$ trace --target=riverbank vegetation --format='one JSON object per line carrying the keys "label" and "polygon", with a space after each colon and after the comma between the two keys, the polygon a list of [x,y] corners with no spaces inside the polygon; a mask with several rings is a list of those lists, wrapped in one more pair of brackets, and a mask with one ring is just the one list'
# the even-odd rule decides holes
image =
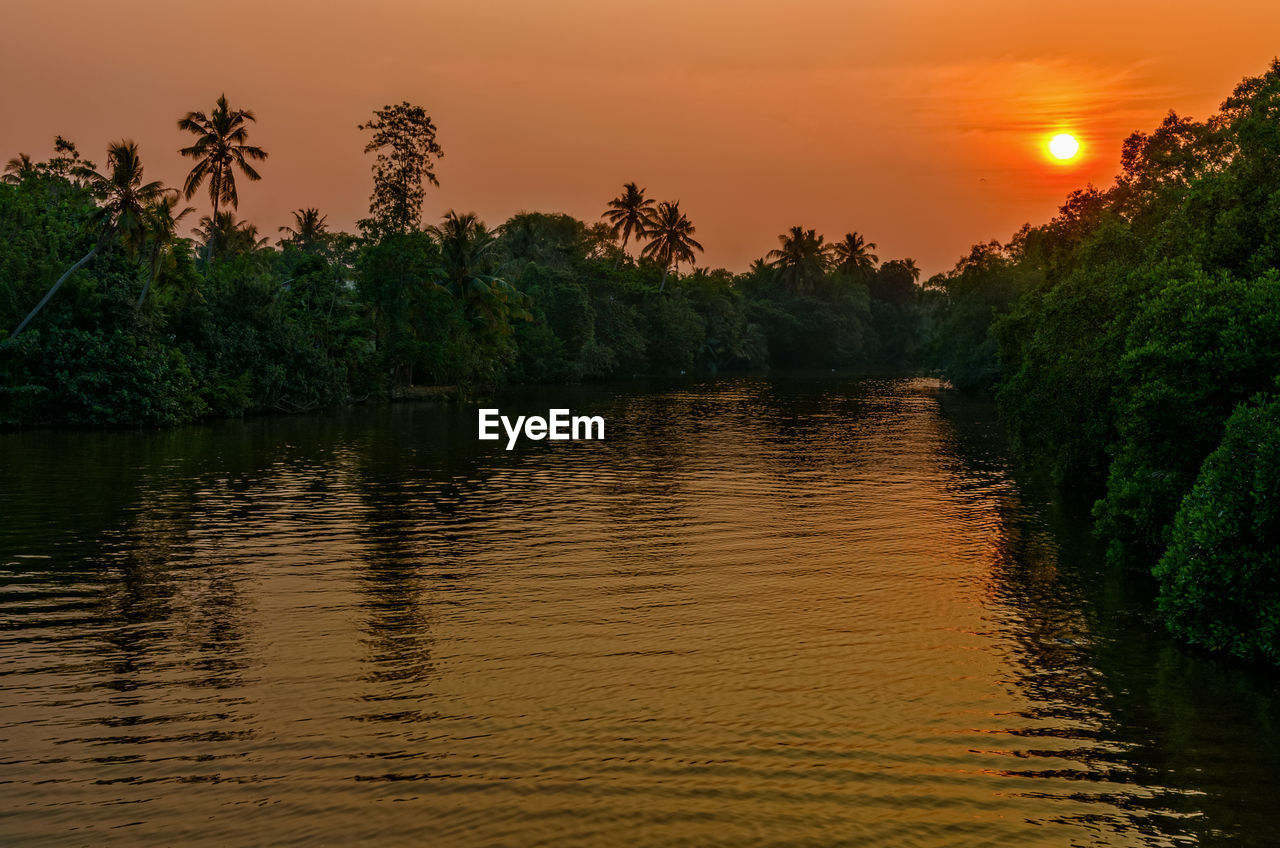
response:
{"label": "riverbank vegetation", "polygon": [[9,161],[0,190],[0,414],[0,425],[162,426],[214,416],[310,410],[337,403],[390,397],[425,386],[453,386],[474,395],[508,382],[560,382],[778,366],[824,367],[904,362],[920,339],[916,267],[909,259],[880,263],[871,244],[854,232],[832,246],[812,230],[796,227],[745,274],[697,266],[702,249],[691,214],[679,201],[654,199],[630,182],[594,222],[554,213],[523,212],[494,227],[467,212],[448,211],[439,221],[423,222],[422,208],[444,152],[426,109],[407,103],[383,107],[363,125],[374,176],[368,215],[354,234],[332,231],[322,210],[302,206],[275,238],[238,216],[239,198],[275,154],[251,143],[257,116],[221,96],[209,111],[192,111],[177,122],[178,151],[192,166],[181,189],[146,180],[145,152],[129,140],[110,145],[101,171],[61,136],[47,160],[21,154]]}
{"label": "riverbank vegetation", "polygon": [[0,414],[0,425],[161,426],[215,416],[301,411],[444,385],[475,395],[509,382],[551,383],[753,368],[920,364],[945,376],[958,388],[993,392],[1017,452],[1065,488],[1090,500],[1112,563],[1152,571],[1159,585],[1159,605],[1171,627],[1190,642],[1252,660],[1280,662],[1279,467],[1275,457],[1280,361],[1280,62],[1263,74],[1243,81],[1215,114],[1200,122],[1170,113],[1156,129],[1126,139],[1115,184],[1074,191],[1051,221],[975,247],[950,270],[924,283],[911,259],[879,260],[875,245],[854,231],[831,243],[813,229],[791,227],[743,274],[705,267],[691,210],[628,182],[594,222],[549,212],[522,212],[496,226],[457,210],[424,223],[422,206],[444,153],[427,110],[407,103],[379,108],[363,126],[374,162],[369,214],[354,234],[332,231],[322,210],[303,206],[274,239],[237,215],[240,182],[258,182],[269,152],[249,143],[256,116],[220,98],[210,112],[191,112],[177,124],[193,167],[181,190],[145,180],[144,153],[128,140],[110,146],[101,172],[61,136],[43,161],[21,153],[8,162],[0,193]]}
{"label": "riverbank vegetation", "polygon": [[1034,465],[1049,469],[1058,483],[1095,501],[1096,526],[1113,564],[1154,570],[1161,608],[1173,630],[1193,643],[1253,660],[1280,662],[1280,469],[1277,465],[1277,382],[1280,378],[1280,65],[1277,61],[1263,75],[1243,80],[1215,114],[1200,122],[1171,113],[1151,133],[1133,133],[1123,145],[1120,174],[1108,189],[1088,187],[1072,193],[1051,223],[1022,229],[1007,242],[978,245],[951,272],[929,280],[930,363],[959,387],[992,389],[1017,449]]}

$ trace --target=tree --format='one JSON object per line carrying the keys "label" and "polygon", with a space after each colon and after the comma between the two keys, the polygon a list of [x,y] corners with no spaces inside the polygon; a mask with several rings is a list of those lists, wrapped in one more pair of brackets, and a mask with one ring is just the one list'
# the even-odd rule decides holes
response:
{"label": "tree", "polygon": [[766,256],[782,282],[796,293],[810,292],[817,281],[821,279],[829,262],[828,248],[824,243],[824,238],[813,229],[806,230],[799,226],[794,226],[786,233],[778,236],[780,247],[769,252]]}
{"label": "tree", "polygon": [[195,235],[203,242],[208,256],[231,257],[251,253],[265,247],[268,241],[267,237],[259,237],[256,226],[246,221],[237,221],[232,212],[220,212],[216,219],[206,216],[200,219]]}
{"label": "tree", "polygon": [[600,216],[609,223],[613,237],[621,239],[621,247],[624,254],[628,240],[633,234],[643,238],[653,218],[655,201],[644,196],[644,189],[639,189],[634,181],[624,184],[623,194],[607,203],[609,208]]}
{"label": "tree", "polygon": [[905,308],[915,296],[917,285],[921,272],[912,258],[886,261],[870,281],[870,293],[873,298],[891,303],[901,308]]}
{"label": "tree", "polygon": [[19,184],[25,178],[36,173],[36,167],[30,156],[24,152],[10,159],[6,165],[3,177],[0,177],[0,182],[13,185]]}
{"label": "tree", "polygon": [[878,258],[872,251],[878,246],[874,243],[866,242],[861,234],[854,232],[849,232],[842,239],[831,246],[831,251],[834,263],[838,269],[850,272],[861,278],[865,278],[875,271]]}
{"label": "tree", "polygon": [[374,119],[358,126],[359,130],[372,132],[372,136],[365,148],[365,153],[378,152],[373,166],[374,188],[370,200],[370,218],[359,222],[362,229],[374,232],[405,233],[419,228],[425,196],[424,180],[439,186],[434,170],[434,161],[443,157],[443,151],[436,139],[436,127],[423,107],[412,105],[406,101],[394,106],[387,106],[374,112]]}
{"label": "tree", "polygon": [[294,245],[305,252],[314,252],[324,246],[329,238],[329,234],[326,222],[328,217],[321,214],[318,208],[308,208],[296,210],[292,213],[295,220],[295,227],[283,226],[279,227],[279,232],[288,233],[287,243]]}
{"label": "tree", "polygon": [[143,168],[136,143],[126,140],[108,146],[108,175],[92,174],[89,178],[89,185],[100,200],[100,206],[92,219],[100,235],[89,251],[63,274],[13,332],[15,338],[43,308],[70,275],[89,262],[113,236],[118,236],[127,251],[136,256],[143,246],[147,236],[147,208],[168,196],[170,191],[159,182],[143,183]]}
{"label": "tree", "polygon": [[695,259],[694,250],[703,251],[702,245],[693,238],[696,229],[685,214],[679,210],[679,201],[664,201],[659,205],[645,234],[649,241],[642,252],[642,256],[658,261],[664,269],[659,291],[663,290],[669,272],[682,261],[692,263]]}
{"label": "tree", "polygon": [[216,102],[213,110],[208,116],[203,112],[190,112],[178,122],[178,128],[197,136],[194,144],[179,151],[182,156],[194,159],[196,163],[185,180],[183,191],[187,199],[191,199],[207,179],[212,203],[212,220],[218,220],[220,205],[225,204],[238,209],[238,196],[235,173],[237,169],[252,181],[260,180],[261,176],[249,161],[264,161],[269,155],[260,148],[247,144],[249,122],[257,122],[251,110],[232,110],[224,93]]}
{"label": "tree", "polygon": [[1193,488],[1183,499],[1172,525],[1170,545],[1153,570],[1159,585],[1159,608],[1171,630],[1194,644],[1247,659],[1280,662],[1280,500],[1275,496],[1280,487],[1280,404],[1261,395],[1248,404],[1241,404],[1227,421],[1220,445],[1204,460]]}
{"label": "tree", "polygon": [[441,246],[445,288],[466,307],[469,314],[482,317],[491,329],[499,326],[513,309],[526,318],[522,295],[496,272],[499,256],[499,242],[474,213],[459,214],[451,209],[443,218],[442,223],[427,228]]}
{"label": "tree", "polygon": [[145,234],[145,249],[148,271],[147,279],[138,300],[138,306],[142,305],[150,288],[154,284],[163,267],[174,264],[173,245],[177,236],[177,229],[183,218],[195,211],[190,207],[185,207],[175,215],[174,213],[178,202],[177,192],[171,192],[148,205],[144,210],[143,223]]}

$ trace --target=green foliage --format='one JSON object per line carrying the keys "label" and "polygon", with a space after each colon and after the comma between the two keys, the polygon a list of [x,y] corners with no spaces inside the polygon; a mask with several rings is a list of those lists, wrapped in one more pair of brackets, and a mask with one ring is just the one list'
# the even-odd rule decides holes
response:
{"label": "green foliage", "polygon": [[1098,506],[1099,527],[1110,542],[1110,553],[1119,561],[1152,562],[1164,548],[1164,532],[1205,457],[1220,440],[1223,424],[1238,403],[1272,386],[1278,373],[1276,351],[1280,349],[1280,272],[1272,271],[1256,280],[1244,281],[1222,272],[1214,276],[1198,273],[1168,282],[1149,297],[1130,326],[1126,350],[1118,365],[1117,429],[1120,442],[1109,472],[1106,497]]}
{"label": "green foliage", "polygon": [[1280,158],[1280,60],[1260,76],[1243,80],[1216,116],[1200,124],[1171,113],[1153,132],[1130,135],[1123,148],[1120,173],[1111,189],[1074,192],[1050,224],[1021,230],[1007,246],[979,247],[951,273],[935,280],[930,349],[934,364],[960,385],[981,385],[997,378],[997,398],[1015,445],[1024,456],[1049,469],[1062,485],[1103,495],[1093,510],[1112,563],[1155,567],[1162,584],[1161,606],[1175,631],[1206,647],[1276,662],[1276,542],[1271,517],[1278,422],[1274,408],[1247,408],[1226,423],[1239,404],[1260,392],[1274,390],[1280,369]]}
{"label": "green foliage", "polygon": [[435,126],[423,110],[406,103],[375,111],[366,152],[376,152],[374,195],[360,236],[331,232],[320,209],[300,208],[273,248],[252,223],[235,217],[237,176],[254,179],[266,152],[247,143],[253,114],[219,100],[210,114],[191,112],[178,125],[195,138],[182,153],[195,161],[184,188],[188,195],[207,187],[214,207],[188,239],[180,235],[185,214],[174,190],[143,181],[137,147],[124,141],[108,150],[109,175],[101,176],[62,138],[47,163],[15,156],[0,183],[0,315],[13,327],[47,294],[47,305],[31,325],[32,336],[0,346],[0,418],[6,425],[59,424],[165,425],[210,416],[302,411],[369,397],[390,397],[421,383],[456,387],[465,395],[486,392],[507,381],[559,382],[767,367],[844,366],[903,360],[914,348],[920,327],[915,265],[908,260],[877,266],[872,244],[851,232],[828,253],[821,235],[802,230],[800,267],[758,265],[745,275],[691,267],[701,250],[693,223],[676,202],[654,203],[633,183],[608,207],[605,223],[588,224],[563,214],[521,212],[493,230],[473,214],[448,213],[436,226],[420,228],[423,186],[435,180]]}
{"label": "green foliage", "polygon": [[1247,659],[1280,663],[1280,400],[1241,405],[1227,422],[1221,443],[1206,459],[1189,494],[1183,500],[1173,523],[1169,547],[1153,571],[1159,583],[1159,607],[1174,631],[1192,643]]}
{"label": "green foliage", "polygon": [[109,331],[68,328],[43,334],[36,331],[3,343],[4,383],[0,390],[0,423],[11,426],[49,424],[166,426],[190,421],[204,412],[190,369],[181,353],[144,336],[139,337],[119,329]]}

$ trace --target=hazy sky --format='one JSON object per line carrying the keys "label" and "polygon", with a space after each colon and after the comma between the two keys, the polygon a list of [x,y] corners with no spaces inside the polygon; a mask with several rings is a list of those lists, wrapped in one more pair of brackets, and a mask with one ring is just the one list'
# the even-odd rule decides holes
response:
{"label": "hazy sky", "polygon": [[[740,269],[776,245],[776,235],[793,224],[815,227],[832,239],[856,229],[878,244],[881,258],[913,256],[928,273],[951,266],[972,242],[1006,237],[1025,221],[1045,221],[1070,188],[1113,178],[1121,140],[1133,129],[1151,129],[1170,108],[1199,119],[1212,112],[1241,77],[1261,73],[1280,48],[1280,4],[1272,0],[1227,0],[1206,4],[1113,0],[1070,2],[911,0],[880,2],[718,0],[425,2],[421,0],[225,0],[213,5],[159,0],[63,0],[56,4],[7,0],[0,40],[0,162],[21,151],[46,159],[57,132],[72,139],[101,166],[108,141],[126,136],[140,142],[148,177],[179,185],[188,167],[175,150],[186,142],[174,124],[188,109],[208,110],[219,93],[259,116],[251,138],[270,152],[262,183],[240,185],[241,213],[272,235],[294,207],[319,206],[335,227],[350,228],[367,210],[371,167],[357,125],[383,104],[407,100],[426,106],[439,127],[441,188],[427,193],[428,221],[450,208],[476,212],[494,225],[518,210],[561,211],[592,221],[626,181],[634,180],[659,199],[678,198],[698,228],[706,263]],[[1042,152],[1046,134],[1061,128],[1078,134],[1085,147],[1077,165],[1051,165]],[[207,214],[207,194],[192,203]]]}

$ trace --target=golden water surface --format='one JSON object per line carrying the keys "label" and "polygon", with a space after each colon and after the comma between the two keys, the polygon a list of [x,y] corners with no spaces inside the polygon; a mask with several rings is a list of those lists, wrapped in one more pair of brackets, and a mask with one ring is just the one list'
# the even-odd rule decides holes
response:
{"label": "golden water surface", "polygon": [[1103,568],[1084,524],[1013,473],[991,411],[920,378],[743,377],[673,386],[566,390],[501,403],[504,415],[563,406],[606,417],[605,442],[478,443],[474,408],[412,405],[220,424],[160,433],[28,433],[0,435],[0,836],[6,844],[730,845],[1024,846],[1274,844],[1273,801],[1280,793],[1280,714],[1275,677],[1197,656],[1165,640],[1152,620],[1147,585]]}

